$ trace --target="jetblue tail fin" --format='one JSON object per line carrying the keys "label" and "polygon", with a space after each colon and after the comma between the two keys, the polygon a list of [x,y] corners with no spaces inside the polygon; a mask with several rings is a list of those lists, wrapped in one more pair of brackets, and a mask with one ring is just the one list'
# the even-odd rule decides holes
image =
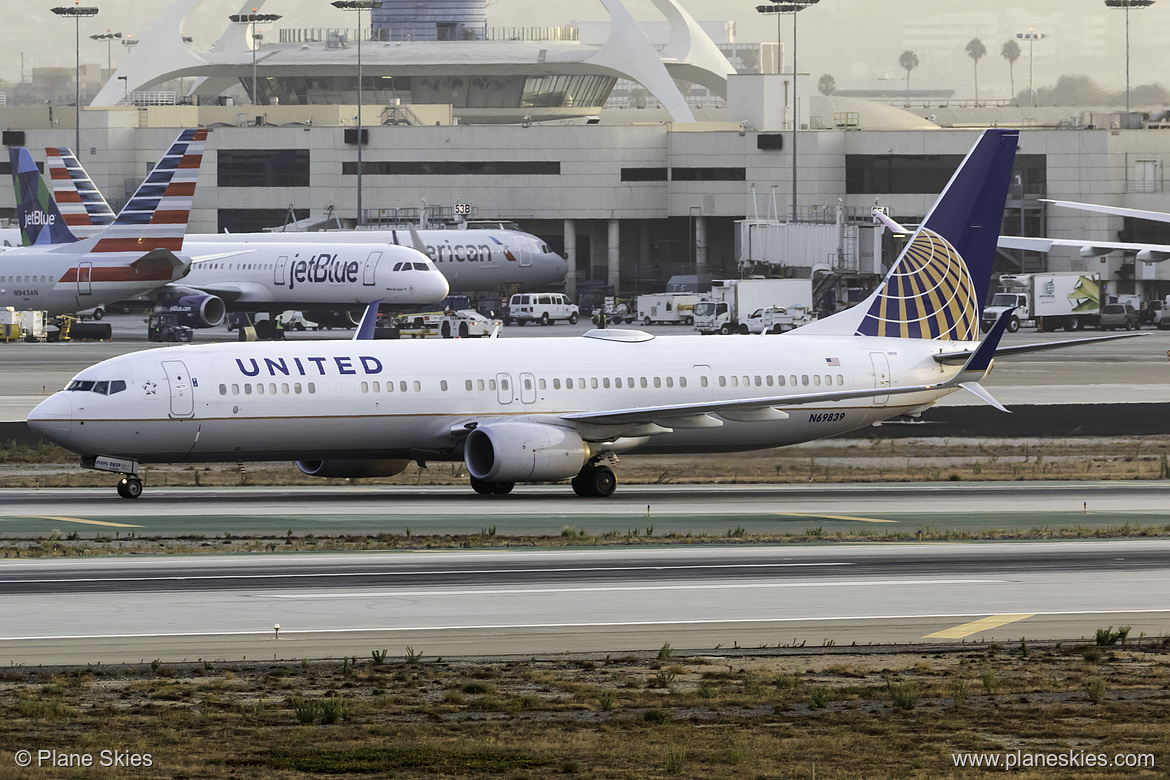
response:
{"label": "jetblue tail fin", "polygon": [[18,218],[23,246],[42,246],[77,243],[78,239],[68,228],[28,150],[22,147],[9,147],[11,169],[14,183]]}
{"label": "jetblue tail fin", "polygon": [[850,334],[889,337],[967,341],[978,341],[981,310],[989,289],[992,269],[1019,133],[1013,130],[990,129],[983,132],[876,291],[867,300],[852,309],[802,327],[798,332],[814,334]]}
{"label": "jetblue tail fin", "polygon": [[115,221],[115,214],[73,152],[66,147],[46,147],[47,175],[51,184],[53,197],[68,226],[77,237],[83,239],[95,235]]}

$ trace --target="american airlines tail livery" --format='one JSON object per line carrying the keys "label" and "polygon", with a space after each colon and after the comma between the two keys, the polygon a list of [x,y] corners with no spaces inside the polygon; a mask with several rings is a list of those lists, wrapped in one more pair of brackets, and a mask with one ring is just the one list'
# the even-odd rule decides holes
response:
{"label": "american airlines tail livery", "polygon": [[[518,230],[491,229],[461,230],[407,230],[378,229],[351,231],[250,233],[193,235],[188,239],[203,252],[214,252],[205,245],[283,243],[332,247],[348,243],[375,243],[412,247],[425,252],[447,280],[451,290],[464,293],[489,292],[505,287],[528,291],[545,290],[563,285],[567,272],[567,262],[538,237]],[[113,212],[73,153],[66,147],[46,147],[47,165],[57,204],[78,236],[88,235],[114,219]],[[444,297],[445,293],[431,300],[403,302],[432,303]],[[390,304],[399,302],[388,296],[384,302]]]}
{"label": "american airlines tail livery", "polygon": [[26,149],[10,147],[10,156],[23,243],[0,254],[0,307],[46,310],[51,314],[69,313],[137,295],[185,276],[190,262],[180,256],[208,130],[184,130],[142,184],[117,219],[88,239],[78,241],[55,204]]}
{"label": "american airlines tail livery", "polygon": [[[394,306],[433,304],[448,295],[447,281],[426,255],[413,248],[378,242],[375,236],[360,244],[335,241],[305,243],[293,234],[276,243],[250,244],[237,240],[207,242],[208,236],[188,235],[182,247],[192,263],[184,279],[157,287],[148,294],[167,311],[179,315],[179,321],[196,329],[220,325],[228,311],[267,311],[275,313],[299,308],[313,314],[316,321],[337,321],[348,324],[350,310],[360,310],[374,297]],[[18,204],[31,223],[60,226],[51,236],[44,229],[34,240],[49,245],[76,243],[78,237],[102,233],[105,224],[116,220],[110,208],[73,155],[67,148],[47,147],[47,169],[55,192],[52,201],[47,198],[44,186],[26,150],[20,150],[28,172],[20,174],[38,183],[20,188],[25,192],[40,192],[36,199],[26,195]]]}
{"label": "american airlines tail livery", "polygon": [[[578,496],[606,497],[616,490],[613,466],[619,453],[715,453],[773,447],[821,438],[921,410],[961,387],[998,406],[978,383],[988,372],[1007,320],[1002,317],[980,343],[980,306],[985,299],[1019,132],[994,129],[984,132],[878,289],[861,305],[782,335],[765,338],[683,336],[657,337],[635,330],[597,330],[572,338],[423,341],[334,341],[197,345],[129,354],[87,368],[30,414],[31,429],[81,455],[82,466],[124,474],[118,490],[126,498],[141,494],[139,465],[154,462],[293,460],[304,473],[325,477],[390,476],[412,461],[463,461],[478,493],[509,493],[517,482],[570,481]],[[1006,348],[1000,353],[1052,347],[1048,344]]]}

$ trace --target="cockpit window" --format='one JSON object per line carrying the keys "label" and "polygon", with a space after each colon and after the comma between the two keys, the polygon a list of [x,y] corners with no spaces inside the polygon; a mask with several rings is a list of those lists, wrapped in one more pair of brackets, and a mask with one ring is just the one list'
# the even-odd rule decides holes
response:
{"label": "cockpit window", "polygon": [[112,395],[127,389],[127,383],[123,380],[98,381],[86,380],[74,380],[66,387],[66,391],[93,392],[104,395]]}
{"label": "cockpit window", "polygon": [[426,271],[429,270],[428,264],[423,262],[415,262],[413,264],[414,270]]}

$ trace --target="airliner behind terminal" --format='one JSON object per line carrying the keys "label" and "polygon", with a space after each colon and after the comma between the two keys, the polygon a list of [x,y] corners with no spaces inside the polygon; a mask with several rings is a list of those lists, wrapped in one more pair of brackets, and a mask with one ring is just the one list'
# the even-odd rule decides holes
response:
{"label": "airliner behind terminal", "polygon": [[[577,338],[253,343],[187,346],[125,355],[87,368],[30,414],[31,429],[81,455],[83,466],[124,474],[118,493],[129,498],[141,494],[140,463],[293,459],[304,473],[331,478],[395,475],[411,461],[463,461],[479,493],[508,493],[517,482],[570,480],[577,495],[607,497],[617,486],[612,466],[620,452],[713,453],[773,447],[829,436],[921,410],[961,387],[998,406],[977,383],[989,370],[1007,319],[1002,316],[981,343],[979,326],[1019,133],[995,128],[984,132],[877,290],[860,305],[780,336],[765,338],[683,336],[658,338],[636,330],[596,330]],[[1001,353],[1046,348],[1051,344],[1004,348]]]}

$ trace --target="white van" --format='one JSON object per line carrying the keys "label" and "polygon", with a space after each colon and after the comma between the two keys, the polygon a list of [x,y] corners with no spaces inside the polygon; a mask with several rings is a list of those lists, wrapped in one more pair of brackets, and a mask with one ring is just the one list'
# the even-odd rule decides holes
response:
{"label": "white van", "polygon": [[578,307],[570,301],[566,295],[558,293],[528,293],[524,294],[516,294],[511,297],[504,321],[507,326],[513,323],[523,326],[530,321],[536,321],[543,325],[548,325],[558,320],[566,320],[571,324],[577,324],[579,317]]}

